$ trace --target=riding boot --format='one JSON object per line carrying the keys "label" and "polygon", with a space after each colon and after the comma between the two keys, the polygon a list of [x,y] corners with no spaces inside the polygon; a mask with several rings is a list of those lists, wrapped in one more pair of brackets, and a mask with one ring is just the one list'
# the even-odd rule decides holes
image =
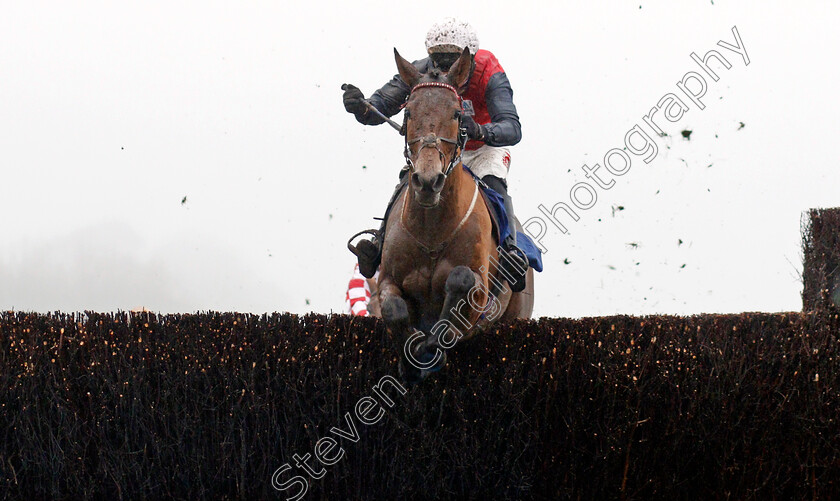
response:
{"label": "riding boot", "polygon": [[500,262],[502,274],[508,281],[513,292],[520,292],[526,288],[526,274],[529,265],[525,253],[517,246],[517,237],[516,222],[513,210],[512,200],[507,191],[507,184],[504,179],[491,175],[482,177],[483,182],[503,197],[505,209],[508,221],[509,234],[503,239],[502,248],[505,252],[504,256],[500,256]]}
{"label": "riding boot", "polygon": [[[388,217],[393,206],[403,188],[407,183],[408,166],[405,166],[400,172],[399,181],[389,201],[379,229],[377,230],[365,230],[354,235],[348,243],[348,249],[358,257],[359,270],[362,275],[367,278],[372,278],[375,274],[381,262],[382,248]],[[365,233],[373,235],[370,239],[362,239],[354,246],[351,242],[357,236]]]}

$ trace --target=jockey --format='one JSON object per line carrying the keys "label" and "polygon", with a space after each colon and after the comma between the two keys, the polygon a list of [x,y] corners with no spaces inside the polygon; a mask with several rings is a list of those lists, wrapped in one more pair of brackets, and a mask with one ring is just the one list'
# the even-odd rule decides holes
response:
{"label": "jockey", "polygon": [[[516,277],[510,288],[516,292],[523,290],[528,262],[523,251],[516,245],[516,231],[512,202],[507,192],[507,177],[511,156],[508,148],[521,140],[521,128],[518,115],[512,99],[512,88],[501,65],[491,52],[479,48],[478,38],[470,24],[448,18],[430,27],[425,43],[429,56],[413,63],[422,74],[434,67],[446,72],[468,46],[472,59],[472,69],[465,88],[459,89],[464,100],[463,126],[469,139],[462,154],[462,160],[477,177],[503,197],[511,232],[501,245],[509,259],[500,259],[508,277]],[[407,178],[408,165],[400,172],[400,181],[390,201],[380,228],[371,240],[361,240],[355,247],[361,274],[370,279],[379,267],[387,217]],[[411,91],[400,75],[396,76],[372,95],[368,102],[388,118],[398,113]],[[385,120],[368,110],[362,91],[351,85],[346,85],[343,100],[346,111],[353,114],[360,123],[368,125],[382,124]]]}

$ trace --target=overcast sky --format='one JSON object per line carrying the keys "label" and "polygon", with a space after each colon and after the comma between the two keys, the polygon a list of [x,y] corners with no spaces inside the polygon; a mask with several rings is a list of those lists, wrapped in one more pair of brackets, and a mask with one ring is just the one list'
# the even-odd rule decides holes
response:
{"label": "overcast sky", "polygon": [[[425,57],[424,38],[429,25],[448,14],[468,19],[478,32],[481,47],[493,51],[510,77],[524,139],[513,148],[509,181],[517,214],[524,221],[569,198],[572,186],[585,179],[581,165],[600,163],[611,148],[624,148],[624,136],[668,93],[680,94],[690,109],[676,122],[658,121],[667,137],[655,137],[659,154],[647,165],[634,155],[631,167],[609,190],[597,189],[598,199],[564,235],[550,224],[543,241],[545,271],[537,275],[535,316],[562,316],[800,310],[800,217],[808,208],[840,206],[838,71],[840,6],[835,2],[564,2],[524,3],[486,1],[454,8],[452,2],[371,2],[328,4],[313,2],[2,2],[0,21],[0,309],[113,311],[143,306],[159,312],[229,311],[343,311],[346,285],[355,259],[344,246],[351,233],[377,225],[402,165],[402,140],[390,127],[362,127],[342,108],[340,84],[353,82],[368,95],[394,75],[393,47],[410,60]],[[708,79],[702,110],[676,87],[686,73],[702,71],[689,55],[717,49],[732,67],[714,65],[720,80]],[[736,26],[750,61],[716,43],[735,44],[732,28]]]}

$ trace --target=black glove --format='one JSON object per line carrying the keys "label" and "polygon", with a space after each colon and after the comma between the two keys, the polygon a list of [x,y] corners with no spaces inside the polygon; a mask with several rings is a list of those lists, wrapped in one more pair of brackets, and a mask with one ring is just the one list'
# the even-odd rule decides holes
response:
{"label": "black glove", "polygon": [[463,115],[461,127],[465,129],[467,134],[468,138],[473,140],[484,141],[485,137],[485,130],[484,126],[477,124],[471,116],[467,115]]}
{"label": "black glove", "polygon": [[342,84],[342,90],[344,90],[343,101],[346,111],[358,116],[364,114],[367,109],[364,100],[364,96],[360,89],[350,84]]}

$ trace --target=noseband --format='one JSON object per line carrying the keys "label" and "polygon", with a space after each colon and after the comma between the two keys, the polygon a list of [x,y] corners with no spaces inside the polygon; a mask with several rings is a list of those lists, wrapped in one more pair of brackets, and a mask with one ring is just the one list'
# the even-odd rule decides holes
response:
{"label": "noseband", "polygon": [[[422,148],[431,147],[436,148],[442,161],[446,158],[441,148],[441,143],[446,143],[455,146],[455,149],[448,165],[443,173],[447,177],[461,160],[461,153],[466,143],[467,138],[466,131],[462,126],[462,115],[460,111],[456,113],[458,124],[459,135],[455,140],[447,138],[443,138],[431,133],[422,137],[408,140],[407,135],[407,124],[409,116],[407,110],[406,112],[403,127],[406,137],[404,150],[404,154],[407,164],[412,171],[416,168],[411,158],[410,147],[415,144],[420,143],[420,146],[417,151],[418,156]],[[409,96],[416,90],[420,88],[428,88],[432,87],[448,89],[455,93],[461,105],[463,101],[457,90],[454,86],[441,82],[424,82],[418,84],[411,89]]]}

